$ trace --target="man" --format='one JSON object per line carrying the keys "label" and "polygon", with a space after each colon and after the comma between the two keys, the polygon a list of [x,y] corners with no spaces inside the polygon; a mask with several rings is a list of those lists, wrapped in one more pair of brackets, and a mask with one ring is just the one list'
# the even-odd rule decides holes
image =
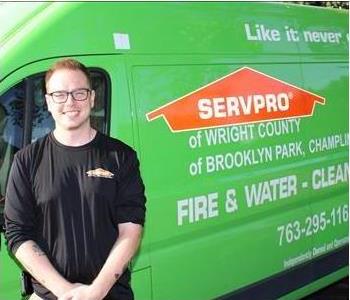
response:
{"label": "man", "polygon": [[134,299],[129,283],[130,273],[127,266],[139,246],[145,213],[145,203],[144,188],[135,151],[120,141],[106,136],[98,132],[90,126],[90,113],[95,101],[95,93],[92,89],[89,73],[85,66],[75,60],[65,59],[57,62],[46,74],[46,102],[55,122],[55,128],[53,132],[18,152],[15,156],[8,181],[5,208],[6,234],[10,250],[33,277],[34,293],[30,299],[88,300],[111,299]]}

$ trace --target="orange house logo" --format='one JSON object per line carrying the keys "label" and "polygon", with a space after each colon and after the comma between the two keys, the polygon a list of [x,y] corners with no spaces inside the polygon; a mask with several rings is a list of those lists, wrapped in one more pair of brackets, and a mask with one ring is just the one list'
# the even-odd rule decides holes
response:
{"label": "orange house logo", "polygon": [[97,177],[110,178],[110,179],[114,177],[114,174],[107,170],[105,170],[101,168],[97,168],[97,169],[87,171],[86,173],[88,176],[89,177]]}
{"label": "orange house logo", "polygon": [[316,103],[325,105],[325,98],[292,85],[247,67],[243,67],[228,75],[152,111],[146,114],[147,120],[152,121],[160,117],[164,118],[171,131],[176,132],[223,126],[243,124],[274,120],[305,117],[312,116]]}

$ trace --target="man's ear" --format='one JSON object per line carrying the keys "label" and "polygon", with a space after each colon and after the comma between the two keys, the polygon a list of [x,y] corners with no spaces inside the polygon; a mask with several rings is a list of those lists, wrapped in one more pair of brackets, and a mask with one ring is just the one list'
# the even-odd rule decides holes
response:
{"label": "man's ear", "polygon": [[91,110],[94,106],[95,102],[95,90],[91,90],[90,100]]}
{"label": "man's ear", "polygon": [[47,107],[49,112],[51,113],[51,107],[50,96],[46,94],[45,95],[45,99]]}

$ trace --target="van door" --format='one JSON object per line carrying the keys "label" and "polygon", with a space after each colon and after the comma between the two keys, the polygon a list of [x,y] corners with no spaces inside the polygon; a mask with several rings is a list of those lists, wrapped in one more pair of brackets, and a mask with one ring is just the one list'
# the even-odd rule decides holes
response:
{"label": "van door", "polygon": [[[316,121],[312,118],[285,120],[275,120],[228,126],[221,126],[176,131],[162,113],[152,119],[146,117],[152,112],[169,104],[180,103],[182,99],[218,80],[226,77],[243,67],[248,67],[276,78],[271,84],[271,88],[278,80],[302,87],[301,67],[298,60],[276,55],[267,57],[207,55],[140,56],[132,58],[132,85],[138,119],[141,156],[148,193],[148,208],[152,215],[147,226],[151,235],[152,286],[154,299],[211,299],[236,291],[242,291],[241,299],[249,299],[258,294],[263,299],[274,299],[296,288],[294,280],[287,272],[299,262],[305,262],[310,258],[311,238],[302,234],[299,223],[289,221],[304,220],[310,213],[310,195],[301,185],[307,165],[304,156],[304,131]],[[184,105],[181,109],[167,110],[171,116],[189,116],[194,105],[189,108]],[[212,95],[201,94],[203,98],[223,97],[222,90],[217,89]],[[257,92],[255,82],[247,82],[252,94]],[[227,113],[222,104],[217,110],[218,116]],[[187,117],[189,124],[195,119]],[[311,278],[311,272],[306,277]]]}
{"label": "van door", "polygon": [[[317,93],[322,93],[326,99],[325,109],[318,111],[318,127],[309,129],[307,133],[308,145],[308,155],[306,159],[311,162],[309,168],[310,191],[312,196],[311,213],[305,220],[309,233],[313,238],[312,250],[314,259],[317,263],[314,268],[314,275],[315,279],[331,274],[343,268],[338,274],[339,279],[348,274],[348,249],[349,192],[348,187],[349,169],[349,107],[348,62],[341,56],[334,55],[326,58],[312,57],[309,62],[301,65],[306,88],[313,90]],[[323,75],[314,80],[315,74]]]}

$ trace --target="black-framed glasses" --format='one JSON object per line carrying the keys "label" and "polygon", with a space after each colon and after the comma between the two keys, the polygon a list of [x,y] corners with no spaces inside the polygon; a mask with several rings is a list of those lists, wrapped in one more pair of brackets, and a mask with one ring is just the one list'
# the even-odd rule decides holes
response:
{"label": "black-framed glasses", "polygon": [[92,90],[85,88],[81,88],[70,92],[64,91],[57,91],[50,93],[46,94],[50,96],[52,96],[51,97],[55,103],[64,103],[67,101],[69,93],[72,96],[73,100],[78,101],[85,101],[88,97],[90,94]]}

